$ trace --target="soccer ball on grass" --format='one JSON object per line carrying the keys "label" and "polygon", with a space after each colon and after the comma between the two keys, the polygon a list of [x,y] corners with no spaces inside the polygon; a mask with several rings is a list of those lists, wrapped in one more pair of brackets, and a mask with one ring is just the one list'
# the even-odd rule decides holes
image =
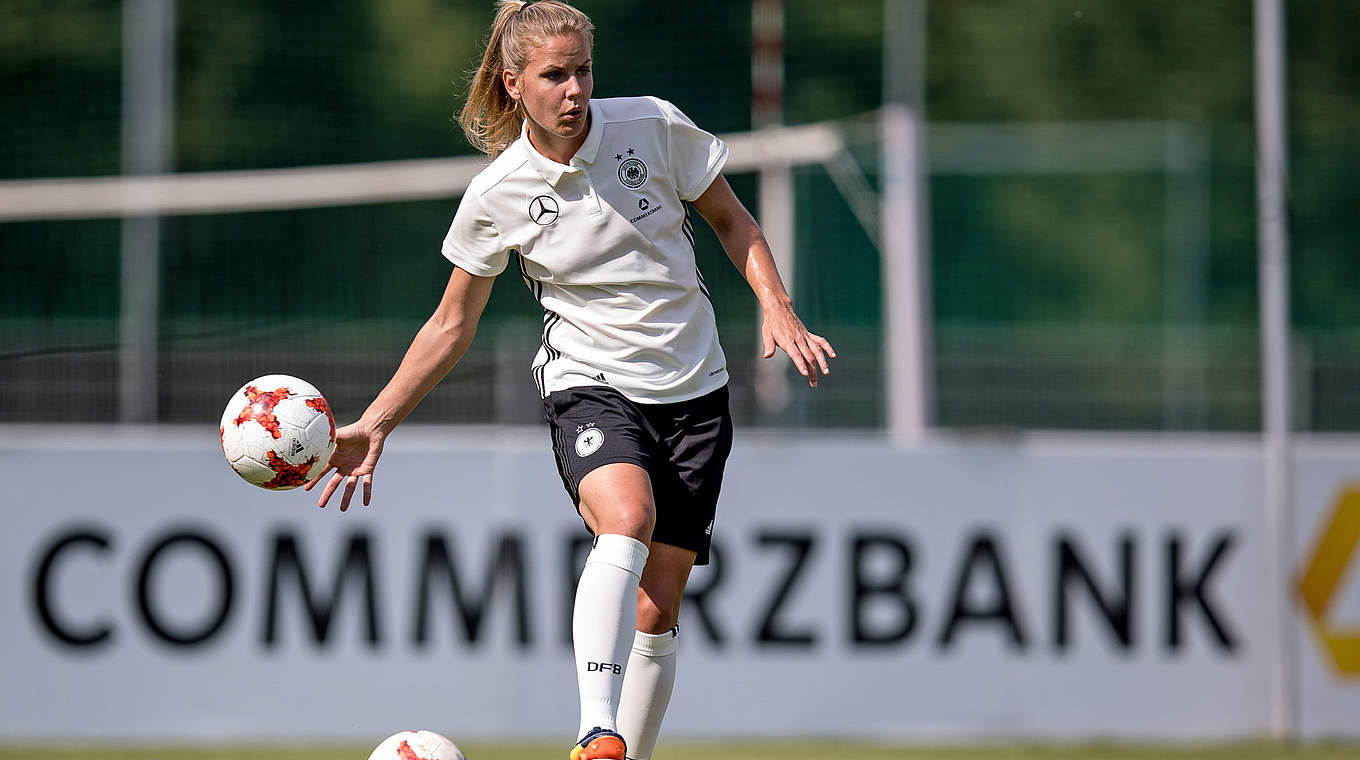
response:
{"label": "soccer ball on grass", "polygon": [[328,460],[335,447],[335,422],[328,403],[316,387],[298,378],[286,375],[266,375],[250,381],[234,394],[223,412],[220,428],[220,440],[223,454],[230,465],[247,482],[270,490],[285,490],[301,486],[324,471]]}
{"label": "soccer ball on grass", "polygon": [[449,739],[437,733],[426,730],[408,730],[392,735],[379,744],[370,755],[368,760],[465,760],[464,756],[456,745]]}

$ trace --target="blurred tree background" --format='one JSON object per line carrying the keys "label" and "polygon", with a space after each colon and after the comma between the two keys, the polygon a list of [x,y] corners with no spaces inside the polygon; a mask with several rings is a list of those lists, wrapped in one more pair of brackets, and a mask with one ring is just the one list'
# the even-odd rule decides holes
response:
{"label": "blurred tree background", "polygon": [[[1190,325],[1169,310],[1168,182],[1163,172],[934,174],[930,183],[937,420],[953,426],[1240,430],[1257,428],[1256,268],[1251,4],[1236,0],[946,1],[927,4],[926,109],[931,124],[1162,123],[1204,136],[1207,232]],[[469,153],[454,119],[494,9],[486,0],[343,0],[327,3],[176,2],[173,168],[186,172],[425,158]],[[352,415],[379,386],[442,290],[449,266],[436,252],[457,200],[342,208],[168,218],[162,255],[162,420],[214,420],[223,372],[235,382],[287,355]],[[1351,31],[1360,21],[1357,0],[1295,0],[1287,4],[1294,328],[1298,331],[1301,427],[1317,430],[1360,430],[1360,58]],[[66,394],[16,393],[0,404],[0,420],[114,418],[119,281],[117,220],[1,223],[0,374],[15,389],[65,382]],[[112,0],[7,0],[0,13],[0,179],[117,174],[119,170],[123,4]],[[670,99],[712,132],[750,129],[750,6],[729,0],[647,3],[630,0],[579,0],[596,24],[596,96],[651,94]],[[794,409],[792,425],[879,427],[882,407],[879,254],[820,168],[798,170],[798,271],[794,274],[803,318],[844,347],[840,382]],[[786,0],[786,122],[859,121],[882,103],[883,6],[881,0]],[[505,277],[489,311],[480,357],[461,372],[481,380],[421,408],[425,420],[510,421],[495,396],[497,344],[537,321],[536,306]],[[749,374],[753,300],[710,236],[704,235],[699,258],[713,289],[737,381]],[[1211,391],[1191,415],[1168,415],[1162,397],[1171,342],[1185,338],[1196,384]],[[877,182],[877,147],[871,130],[851,145],[870,182]],[[753,208],[755,180],[747,175],[731,181]]]}

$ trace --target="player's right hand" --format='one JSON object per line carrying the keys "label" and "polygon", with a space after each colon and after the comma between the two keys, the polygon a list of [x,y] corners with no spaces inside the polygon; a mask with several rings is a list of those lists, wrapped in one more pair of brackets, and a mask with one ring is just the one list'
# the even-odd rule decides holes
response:
{"label": "player's right hand", "polygon": [[333,494],[343,481],[345,486],[341,499],[340,511],[346,511],[359,481],[363,483],[362,504],[366,506],[370,505],[372,488],[372,476],[384,444],[386,435],[359,422],[336,429],[336,447],[329,460],[326,469],[304,486],[304,490],[310,490],[329,473],[332,473],[318,500],[318,507],[324,508]]}

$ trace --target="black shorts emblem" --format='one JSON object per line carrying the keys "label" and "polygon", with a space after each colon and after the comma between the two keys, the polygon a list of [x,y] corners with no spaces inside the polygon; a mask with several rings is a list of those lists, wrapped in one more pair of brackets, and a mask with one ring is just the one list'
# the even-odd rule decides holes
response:
{"label": "black shorts emblem", "polygon": [[583,458],[589,456],[599,450],[603,443],[605,436],[603,431],[596,427],[591,426],[583,429],[578,435],[575,442],[575,450],[578,456]]}

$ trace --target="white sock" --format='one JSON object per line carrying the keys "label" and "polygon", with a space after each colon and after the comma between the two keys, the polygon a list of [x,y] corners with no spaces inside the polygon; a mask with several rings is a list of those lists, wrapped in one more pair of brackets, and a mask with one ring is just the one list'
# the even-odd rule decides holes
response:
{"label": "white sock", "polygon": [[617,713],[618,731],[625,739],[629,758],[636,760],[650,760],[662,721],[670,699],[675,679],[678,626],[663,634],[636,633],[628,663]]}
{"label": "white sock", "polygon": [[577,587],[573,615],[573,638],[581,714],[578,738],[596,726],[616,731],[616,712],[636,622],[637,589],[648,554],[648,546],[632,538],[616,534],[598,535],[588,556]]}

